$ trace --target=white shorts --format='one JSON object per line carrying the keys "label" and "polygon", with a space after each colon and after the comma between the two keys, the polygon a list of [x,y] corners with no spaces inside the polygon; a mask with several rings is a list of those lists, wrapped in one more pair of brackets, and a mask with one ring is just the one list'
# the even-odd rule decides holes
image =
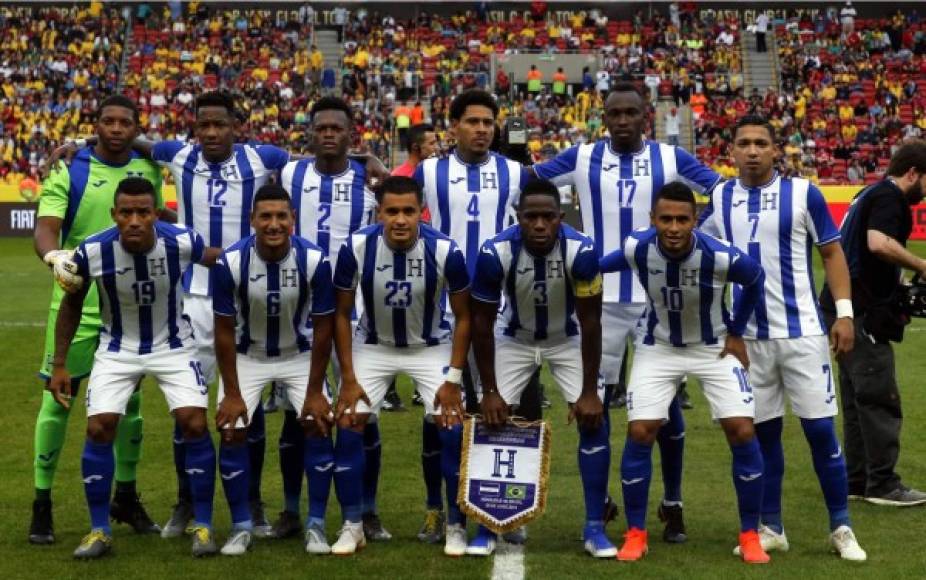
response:
{"label": "white shorts", "polygon": [[[547,361],[552,375],[568,403],[575,403],[581,394],[583,382],[583,369],[581,353],[581,340],[579,336],[570,337],[554,341],[545,341],[535,344],[530,344],[505,335],[497,335],[495,342],[495,366],[496,380],[501,397],[510,405],[518,405],[523,392],[535,371],[542,365],[543,361]],[[598,395],[603,401],[604,393],[604,383],[599,381]]]}
{"label": "white shorts", "polygon": [[208,408],[208,388],[193,346],[186,346],[179,349],[159,351],[144,355],[124,352],[114,353],[102,348],[96,351],[93,368],[86,391],[86,407],[88,416],[106,413],[124,414],[127,403],[140,379],[146,375],[155,378],[164,394],[170,411],[185,407]]}
{"label": "white shorts", "polygon": [[747,373],[738,360],[732,354],[719,359],[722,345],[694,345],[686,347],[675,347],[661,344],[649,345],[638,342],[635,347],[627,397],[628,417],[630,421],[668,419],[668,407],[676,395],[679,382],[688,374],[698,377],[711,408],[712,418],[716,420],[733,417],[755,417],[755,400],[748,381]]}
{"label": "white shorts", "polygon": [[194,334],[197,356],[201,363],[204,374],[208,383],[212,383],[216,378],[216,361],[214,349],[214,311],[211,297],[198,295],[184,294],[183,299],[183,312],[189,319]]}
{"label": "white shorts", "polygon": [[790,401],[793,413],[802,419],[813,419],[836,416],[838,411],[834,373],[829,353],[829,343],[825,335],[767,340],[745,340],[750,361],[750,380],[756,400],[756,423],[784,416],[785,412],[785,393]]}
{"label": "white shorts", "polygon": [[[357,381],[370,400],[370,406],[360,400],[357,406],[357,413],[378,412],[390,384],[399,373],[405,373],[416,383],[417,389],[423,400],[426,414],[436,414],[440,411],[434,407],[434,400],[438,390],[444,383],[452,351],[451,344],[447,343],[431,346],[405,347],[401,348],[384,345],[371,345],[355,339],[352,354],[354,371]],[[461,394],[465,395],[461,386]]]}
{"label": "white shorts", "polygon": [[[311,351],[284,357],[256,357],[238,353],[236,357],[236,368],[240,392],[248,411],[248,417],[250,421],[260,401],[264,385],[274,381],[285,395],[284,400],[290,403],[292,409],[301,412],[305,400],[310,371]],[[329,386],[326,379],[323,391],[330,403],[332,399]],[[224,386],[220,380],[218,399],[219,404],[224,398]],[[244,422],[240,420],[236,425],[237,429],[245,428]]]}
{"label": "white shorts", "polygon": [[620,372],[624,353],[628,343],[633,342],[637,325],[645,309],[645,304],[630,304],[611,302],[605,302],[603,305],[601,322],[602,326],[602,357],[600,371],[604,378],[605,384],[617,384],[620,380]]}

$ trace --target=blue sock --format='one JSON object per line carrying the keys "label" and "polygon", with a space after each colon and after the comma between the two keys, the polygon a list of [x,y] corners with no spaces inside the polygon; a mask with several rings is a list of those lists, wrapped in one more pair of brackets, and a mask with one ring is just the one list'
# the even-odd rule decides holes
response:
{"label": "blue sock", "polygon": [[783,419],[779,417],[755,425],[756,436],[760,445],[764,467],[764,477],[761,514],[761,522],[778,533],[782,533],[783,529],[781,512],[782,484],[785,468],[785,463],[782,442]]}
{"label": "blue sock", "polygon": [[424,418],[423,422],[422,435],[422,448],[421,461],[427,496],[426,504],[428,509],[443,509],[442,489],[441,451],[442,447],[439,428],[435,423]]}
{"label": "blue sock", "polygon": [[625,443],[620,470],[625,512],[629,528],[637,528],[642,530],[646,528],[646,516],[650,483],[652,475],[652,446],[645,445],[635,442],[628,436]]}
{"label": "blue sock", "polygon": [[194,520],[196,524],[211,527],[215,486],[216,454],[212,439],[208,432],[200,438],[186,440],[187,449],[186,454],[186,473],[189,474],[193,504]]}
{"label": "blue sock", "polygon": [[111,534],[110,517],[110,496],[115,467],[115,463],[112,442],[99,444],[86,439],[82,457],[82,473],[87,504],[89,509],[92,529],[102,530],[107,534]]}
{"label": "blue sock", "polygon": [[584,493],[586,516],[587,521],[603,521],[609,474],[611,449],[606,426],[602,423],[596,430],[579,429],[578,464]]}
{"label": "blue sock", "polygon": [[233,527],[247,529],[252,529],[251,515],[248,502],[249,472],[249,450],[247,445],[233,445],[221,444],[219,450],[219,470],[225,495],[230,509]]}
{"label": "blue sock", "polygon": [[660,428],[657,439],[660,452],[662,475],[664,487],[663,501],[670,502],[682,502],[681,487],[685,438],[685,422],[679,398],[675,397],[669,407],[669,421]]}
{"label": "blue sock", "polygon": [[363,480],[363,514],[373,514],[377,513],[376,497],[381,467],[381,459],[382,453],[380,433],[377,421],[368,422],[364,428],[363,439],[365,458],[365,464]]}
{"label": "blue sock", "polygon": [[300,503],[304,470],[303,462],[305,453],[304,446],[305,436],[302,428],[297,419],[296,411],[285,411],[283,424],[279,440],[279,450],[280,468],[283,482],[284,500],[285,510],[296,514],[300,514]]}
{"label": "blue sock", "polygon": [[325,518],[333,475],[334,463],[334,446],[331,437],[309,437],[304,439],[304,467],[308,483],[309,523],[320,523],[323,527]]}
{"label": "blue sock", "polygon": [[741,525],[741,531],[757,530],[762,506],[763,480],[763,464],[761,450],[756,437],[744,444],[730,446],[733,455],[732,464],[732,473],[737,496]]}
{"label": "blue sock", "polygon": [[186,460],[186,444],[178,423],[175,421],[174,425],[173,442],[173,454],[178,483],[178,501],[186,503],[192,503],[192,498],[189,478],[185,470]]}
{"label": "blue sock", "polygon": [[261,483],[266,444],[265,418],[263,405],[260,401],[247,428],[247,446],[250,468],[248,486],[248,499],[257,502],[261,500]]}
{"label": "blue sock", "polygon": [[441,470],[446,486],[447,506],[447,524],[465,524],[465,518],[457,505],[457,498],[459,483],[460,462],[463,430],[462,425],[457,425],[450,429],[439,429],[439,436],[442,444],[441,455]]}
{"label": "blue sock", "polygon": [[337,440],[334,448],[335,470],[334,477],[336,494],[341,507],[342,514],[344,521],[355,522],[360,522],[363,508],[363,484],[364,462],[363,434],[349,429],[338,429]]}
{"label": "blue sock", "polygon": [[834,530],[843,525],[851,526],[848,509],[848,485],[845,459],[836,436],[833,417],[816,419],[802,419],[801,424],[811,449],[814,467],[818,477],[830,518],[830,529]]}

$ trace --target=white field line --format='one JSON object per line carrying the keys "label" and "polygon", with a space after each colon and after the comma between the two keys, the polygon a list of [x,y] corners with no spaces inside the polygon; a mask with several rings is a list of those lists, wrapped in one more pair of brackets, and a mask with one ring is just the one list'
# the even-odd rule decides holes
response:
{"label": "white field line", "polygon": [[491,580],[523,580],[525,575],[524,556],[524,546],[520,545],[510,544],[500,539],[499,540],[494,558]]}

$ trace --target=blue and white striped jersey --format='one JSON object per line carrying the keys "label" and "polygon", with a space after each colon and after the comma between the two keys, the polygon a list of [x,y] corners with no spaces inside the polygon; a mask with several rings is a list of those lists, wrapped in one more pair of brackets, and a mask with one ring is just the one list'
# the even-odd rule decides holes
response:
{"label": "blue and white striped jersey", "polygon": [[[282,169],[289,160],[289,153],[272,145],[234,144],[232,156],[220,163],[209,163],[203,156],[201,146],[177,141],[164,141],[154,144],[152,158],[170,171],[177,187],[178,220],[201,234],[209,247],[224,248],[251,234],[250,219],[254,193],[266,183],[271,174]],[[184,280],[184,289],[191,294],[211,295],[209,272],[207,268],[195,265],[188,280]]]}
{"label": "blue and white striped jersey", "polygon": [[323,174],[316,169],[314,159],[304,159],[287,163],[281,174],[282,185],[290,194],[296,216],[295,234],[313,242],[335,263],[339,249],[346,241],[349,235],[375,221],[375,211],[377,204],[374,194],[366,185],[366,165],[350,159],[348,170],[336,175]]}
{"label": "blue and white striped jersey", "polygon": [[328,314],[334,312],[334,295],[330,265],[322,250],[307,240],[291,235],[291,247],[286,257],[278,262],[266,262],[257,252],[255,235],[251,235],[226,249],[213,270],[213,306],[216,314],[237,317],[237,351],[276,358],[311,349],[309,324],[311,316]]}
{"label": "blue and white striped jersey", "polygon": [[484,244],[480,252],[473,281],[472,294],[475,299],[498,304],[504,292],[505,304],[502,316],[505,323],[504,334],[528,341],[552,340],[579,335],[579,328],[575,315],[575,298],[601,294],[601,280],[597,255],[592,241],[564,223],[560,228],[559,237],[552,251],[545,256],[533,256],[523,246],[520,225],[512,226]]}
{"label": "blue and white striped jersey", "polygon": [[382,224],[376,224],[360,230],[349,237],[347,244],[341,247],[333,281],[337,288],[347,290],[359,288],[364,308],[358,327],[358,335],[364,337],[367,344],[381,344],[402,347],[420,345],[435,345],[448,340],[450,329],[441,297],[445,291],[452,293],[463,291],[469,287],[469,278],[464,258],[456,243],[426,224],[419,225],[417,243],[408,251],[393,251],[385,242]]}
{"label": "blue and white striped jersey", "polygon": [[[726,240],[747,252],[749,256],[763,265],[766,275],[765,290],[746,329],[746,337],[757,339],[791,338],[826,334],[819,308],[813,277],[812,247],[837,242],[840,237],[821,192],[805,178],[782,178],[776,174],[768,183],[759,187],[746,187],[738,180],[727,181],[712,192],[709,205],[700,218],[701,230]],[[734,286],[734,306],[742,291]]]}
{"label": "blue and white striped jersey", "polygon": [[182,311],[182,276],[191,264],[196,264],[202,259],[205,245],[201,236],[191,229],[158,221],[155,225],[156,239],[154,247],[145,254],[131,254],[122,247],[118,227],[112,227],[88,238],[79,246],[74,255],[79,275],[96,283],[99,291],[102,323],[100,347],[112,352],[127,352],[141,355],[178,348],[191,344],[192,330]]}
{"label": "blue and white striped jersey", "polygon": [[[620,249],[624,239],[637,229],[649,227],[654,198],[664,184],[682,180],[699,192],[708,191],[720,181],[720,176],[680,148],[645,140],[642,150],[631,154],[619,154],[611,148],[609,139],[603,139],[596,142],[575,146],[564,151],[551,160],[534,166],[534,171],[540,178],[551,180],[558,186],[573,185],[578,193],[583,224],[583,232],[594,240],[599,256]],[[604,302],[642,303],[646,300],[644,291],[631,272],[616,272],[604,276]]]}
{"label": "blue and white striped jersey", "polygon": [[[740,337],[761,294],[764,277],[762,266],[726,241],[719,240],[701,232],[694,232],[695,242],[689,254],[680,260],[669,259],[660,251],[656,228],[633,232],[625,241],[622,249],[601,258],[601,272],[632,271],[637,277],[647,295],[648,306],[641,322],[646,328],[639,340],[648,345],[658,343],[681,347],[694,344],[717,344],[728,332]],[[743,286],[742,299],[736,304],[732,317],[726,307],[726,283],[736,283]]]}
{"label": "blue and white striped jersey", "polygon": [[507,227],[514,214],[514,207],[526,178],[526,170],[516,162],[493,152],[482,164],[467,164],[455,154],[446,157],[426,159],[419,164],[413,176],[423,188],[425,204],[430,210],[432,226],[453,240],[464,250],[466,261],[472,277],[481,245]]}

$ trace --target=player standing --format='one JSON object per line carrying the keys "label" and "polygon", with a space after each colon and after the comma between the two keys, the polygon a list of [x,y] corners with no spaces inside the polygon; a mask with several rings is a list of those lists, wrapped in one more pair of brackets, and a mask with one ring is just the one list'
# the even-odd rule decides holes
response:
{"label": "player standing", "polygon": [[[534,166],[533,171],[539,178],[552,180],[557,186],[573,185],[578,193],[584,233],[593,239],[599,256],[620,249],[625,238],[636,229],[648,227],[656,195],[664,184],[680,180],[699,191],[709,191],[720,181],[720,177],[681,148],[646,140],[642,137],[648,121],[648,102],[633,83],[619,82],[614,85],[605,102],[605,122],[610,138],[569,148],[551,160]],[[611,394],[619,380],[625,348],[643,312],[646,296],[643,288],[630,271],[604,274],[603,337],[601,371]],[[666,523],[664,539],[671,542],[683,542],[686,538],[682,512],[681,483],[685,428],[683,415],[678,401],[672,401],[668,422],[660,430],[658,440],[661,456],[664,485],[664,496],[659,508],[659,515]]]}
{"label": "player standing", "polygon": [[[844,559],[862,561],[867,558],[851,530],[848,509],[848,484],[845,460],[837,438],[833,418],[838,411],[826,331],[820,311],[813,279],[813,266],[808,248],[814,243],[820,253],[828,284],[841,310],[829,334],[837,357],[852,350],[854,339],[848,265],[839,242],[840,237],[821,192],[806,179],[781,177],[773,167],[778,154],[773,127],[762,117],[749,115],[739,119],[734,130],[733,157],[740,177],[716,188],[701,219],[701,229],[747,250],[748,255],[763,264],[766,273],[765,292],[745,330],[746,345],[752,365],[750,374],[756,407],[756,432],[763,454],[765,473],[760,536],[765,551],[790,549],[782,524],[781,498],[785,459],[781,440],[786,394],[804,430],[830,518],[830,544]],[[734,304],[740,294],[734,289]]]}
{"label": "player standing", "polygon": [[[117,183],[131,175],[143,177],[154,183],[157,209],[164,208],[160,193],[161,177],[158,168],[132,151],[131,144],[138,132],[138,110],[132,101],[120,94],[103,99],[98,108],[95,129],[98,140],[94,145],[80,148],[70,164],[55,171],[43,182],[35,234],[35,251],[52,270],[60,285],[54,286],[46,331],[45,352],[39,376],[45,380],[46,388],[37,419],[35,435],[35,498],[28,540],[34,544],[54,543],[51,495],[52,484],[65,439],[69,409],[56,403],[47,388],[52,372],[55,324],[65,287],[74,292],[81,281],[64,268],[74,249],[89,236],[112,226],[111,210]],[[111,516],[118,521],[129,523],[139,533],[159,531],[140,502],[136,490],[136,468],[141,452],[143,418],[140,413],[141,393],[136,391],[129,399],[115,442],[116,466],[115,470],[116,490],[111,509]],[[100,320],[96,286],[91,286],[67,361],[67,369],[71,376],[70,395],[76,396],[81,380],[90,373],[99,339]]]}
{"label": "player standing", "polygon": [[[757,533],[762,489],[762,457],[753,427],[755,406],[747,375],[749,363],[742,335],[750,316],[762,294],[763,272],[761,266],[735,247],[694,230],[696,212],[694,195],[687,185],[674,181],[658,191],[652,214],[653,227],[630,234],[621,249],[601,258],[602,272],[631,271],[637,276],[648,298],[645,331],[637,337],[627,395],[628,432],[621,463],[621,478],[628,529],[617,559],[635,562],[649,551],[645,522],[652,467],[652,446],[662,423],[666,420],[679,380],[687,374],[698,376],[711,407],[712,418],[721,424],[733,455],[733,478],[739,506],[741,529],[739,542],[746,563],[768,563]],[[741,284],[741,294],[731,318],[725,306],[727,283]]]}
{"label": "player standing", "polygon": [[[335,340],[342,376],[337,405],[338,436],[335,451],[335,484],[344,519],[340,537],[331,549],[334,554],[350,554],[366,543],[360,521],[362,506],[362,480],[355,475],[363,469],[362,430],[368,415],[377,410],[389,384],[401,371],[411,376],[422,393],[428,415],[433,415],[441,426],[442,470],[447,488],[449,521],[446,534],[445,555],[462,556],[466,548],[465,519],[456,504],[462,436],[462,397],[460,382],[469,347],[469,280],[463,255],[452,240],[419,221],[423,197],[419,185],[410,178],[388,177],[377,193],[380,223],[357,231],[340,250],[335,275],[336,296]],[[326,421],[330,408],[318,394],[309,393],[310,415],[318,422]],[[352,338],[351,317],[358,288],[365,308],[355,334]],[[453,331],[447,322],[442,297],[447,292],[455,320]]]}
{"label": "player standing", "polygon": [[182,430],[186,452],[185,470],[190,475],[195,521],[192,552],[194,556],[210,555],[216,551],[211,529],[216,454],[206,423],[208,388],[192,341],[192,330],[182,310],[181,278],[190,264],[212,265],[219,252],[205,248],[202,238],[192,230],[157,221],[155,187],[144,178],[130,177],[118,183],[111,215],[117,225],[89,237],[75,251],[73,272],[85,281],[75,292],[64,297],[56,324],[53,372],[49,387],[57,403],[69,407],[71,378],[65,362],[91,282],[96,284],[100,296],[102,329],[86,393],[88,419],[87,436],[82,458],[82,476],[91,519],[91,531],[73,553],[79,559],[99,558],[110,551],[112,542],[109,502],[114,468],[113,443],[119,421],[138,382],[146,375],[156,379],[165,395],[170,410]]}
{"label": "player standing", "polygon": [[[214,289],[216,356],[222,380],[215,426],[223,433],[219,456],[219,468],[232,516],[234,532],[220,552],[227,555],[241,555],[250,547],[253,524],[248,503],[249,459],[246,447],[246,424],[259,403],[264,384],[274,381],[284,386],[293,405],[302,410],[308,384],[323,384],[330,351],[334,305],[331,269],[324,252],[309,241],[290,234],[295,220],[290,197],[281,186],[267,184],[255,194],[251,220],[255,233],[226,249],[214,270]],[[315,465],[305,464],[305,470],[311,481]],[[310,336],[308,330],[310,322],[314,333]],[[307,533],[307,543],[315,537]],[[332,461],[329,451],[326,464]]]}
{"label": "player standing", "polygon": [[[487,424],[500,427],[508,419],[508,405],[517,404],[532,375],[546,360],[570,407],[570,420],[577,417],[579,425],[579,443],[578,460],[586,504],[585,549],[596,558],[613,558],[617,551],[604,534],[604,512],[607,489],[610,446],[604,418],[603,388],[599,391],[599,366],[601,354],[601,277],[593,241],[561,222],[563,216],[558,188],[548,181],[533,181],[521,193],[517,215],[518,223],[484,244],[478,258],[472,291],[473,301],[472,326],[473,348],[481,379],[482,389],[481,410]],[[487,556],[494,551],[496,538],[492,535],[470,543],[466,554]],[[502,326],[495,332],[498,309],[503,292],[505,297]]]}

